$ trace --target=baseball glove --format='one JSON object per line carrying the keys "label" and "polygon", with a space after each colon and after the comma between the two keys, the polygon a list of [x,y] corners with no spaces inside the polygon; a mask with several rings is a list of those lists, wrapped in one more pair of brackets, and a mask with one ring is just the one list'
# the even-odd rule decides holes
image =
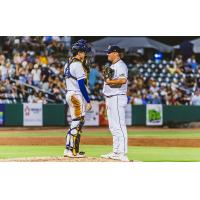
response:
{"label": "baseball glove", "polygon": [[114,76],[114,69],[111,68],[107,66],[107,67],[104,68],[103,73],[104,80],[108,79],[112,79]]}

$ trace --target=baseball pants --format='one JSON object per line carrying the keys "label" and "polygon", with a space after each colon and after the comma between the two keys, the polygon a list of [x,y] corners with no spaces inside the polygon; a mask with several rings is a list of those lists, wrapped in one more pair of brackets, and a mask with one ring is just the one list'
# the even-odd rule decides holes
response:
{"label": "baseball pants", "polygon": [[127,96],[125,95],[115,95],[117,96],[107,97],[106,98],[107,116],[108,118],[109,128],[113,137],[113,152],[118,153],[127,154],[127,148],[128,144],[127,131],[125,119],[125,111],[127,103]]}
{"label": "baseball pants", "polygon": [[66,100],[69,106],[70,114],[72,119],[75,119],[85,115],[85,102],[81,94],[78,93],[73,91],[68,91],[66,95]]}
{"label": "baseball pants", "polygon": [[[77,134],[77,129],[75,129],[79,126],[80,122],[80,117],[84,116],[85,114],[85,102],[81,94],[79,94],[73,91],[68,91],[66,95],[66,100],[69,106],[70,113],[72,120],[70,127],[72,136]],[[73,146],[74,144],[73,138],[71,137],[67,137],[66,140],[66,145],[68,145]],[[78,119],[79,117],[79,120],[75,120]]]}

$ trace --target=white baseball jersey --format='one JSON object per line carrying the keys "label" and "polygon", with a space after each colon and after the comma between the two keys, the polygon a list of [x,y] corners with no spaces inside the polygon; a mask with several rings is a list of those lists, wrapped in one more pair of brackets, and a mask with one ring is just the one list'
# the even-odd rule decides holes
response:
{"label": "white baseball jersey", "polygon": [[[119,60],[119,61],[115,63],[110,66],[115,72],[114,71],[114,75],[113,79],[117,79],[121,77],[126,78],[127,80],[128,76],[128,69],[125,63],[121,60]],[[118,88],[112,88],[112,87],[108,85],[104,82],[103,92],[105,96],[109,96],[121,94],[126,94],[127,92],[127,82],[120,87]]]}
{"label": "white baseball jersey", "polygon": [[76,80],[72,78],[66,78],[66,82],[67,90],[70,91],[74,91],[80,93],[81,93],[79,86],[77,81],[81,79],[86,78],[86,76],[81,62],[76,62],[76,61],[71,63],[69,68],[70,70],[69,72],[66,70],[68,65],[68,63],[65,65],[64,70],[65,74],[68,73],[69,73],[74,77],[77,79],[78,80]]}

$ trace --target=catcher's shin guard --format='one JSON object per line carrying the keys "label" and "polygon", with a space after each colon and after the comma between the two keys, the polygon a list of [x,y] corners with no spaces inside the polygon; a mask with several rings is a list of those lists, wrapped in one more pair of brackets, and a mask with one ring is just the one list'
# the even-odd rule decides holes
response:
{"label": "catcher's shin guard", "polygon": [[79,154],[80,139],[81,137],[80,132],[82,132],[82,128],[84,123],[84,117],[80,117],[82,118],[78,118],[73,120],[72,121],[71,127],[67,133],[66,138],[66,149],[71,150],[74,156],[76,156],[78,152]]}
{"label": "catcher's shin guard", "polygon": [[79,153],[80,140],[81,136],[78,132],[76,135],[73,135],[73,147],[72,151],[73,155],[77,155],[77,153]]}

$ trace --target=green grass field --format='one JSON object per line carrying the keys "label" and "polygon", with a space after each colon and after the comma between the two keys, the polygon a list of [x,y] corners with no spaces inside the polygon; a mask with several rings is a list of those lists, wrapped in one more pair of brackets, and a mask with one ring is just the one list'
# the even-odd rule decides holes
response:
{"label": "green grass field", "polygon": [[[172,162],[177,161],[175,162],[184,161],[188,161],[192,162],[196,161],[200,161],[200,148],[176,148],[172,147],[168,148],[160,147],[129,147],[129,151],[128,155],[131,160],[159,162],[167,161]],[[64,148],[61,146],[0,146],[0,159],[7,158],[33,157],[59,156],[62,156]],[[106,153],[112,150],[113,149],[109,146],[97,145],[82,145],[81,150],[85,151],[87,154],[87,156],[98,157],[102,154]]]}
{"label": "green grass field", "polygon": [[[130,146],[128,154],[130,160],[147,161],[153,161],[157,162],[161,161],[200,161],[200,148],[196,148],[170,147],[138,147]],[[0,146],[0,159],[9,158],[32,157],[62,156],[64,148],[64,143],[63,146]],[[163,138],[200,138],[200,130],[193,130],[189,129],[181,130],[183,129],[171,130],[155,130],[150,130],[129,130],[128,133],[129,137],[144,137],[148,138],[152,137]],[[42,137],[53,136],[63,137],[65,136],[65,132],[59,129],[60,130],[42,131],[40,132],[32,130],[34,131],[21,132],[19,131],[0,132],[0,137]],[[102,154],[112,151],[112,146],[96,145],[81,145],[81,150],[85,151],[88,156],[94,157],[98,157]],[[96,132],[88,131],[88,133],[86,128],[83,134],[86,136],[101,137],[107,136],[111,137],[110,133],[106,130]]]}

